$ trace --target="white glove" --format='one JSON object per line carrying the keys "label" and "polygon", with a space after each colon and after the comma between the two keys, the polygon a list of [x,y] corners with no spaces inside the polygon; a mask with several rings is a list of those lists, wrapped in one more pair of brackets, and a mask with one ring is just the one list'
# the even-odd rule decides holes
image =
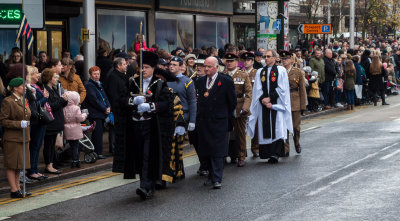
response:
{"label": "white glove", "polygon": [[177,126],[174,133],[174,136],[179,135],[177,136],[181,136],[185,134],[185,128],[181,126]]}
{"label": "white glove", "polygon": [[143,103],[139,105],[138,104],[137,111],[139,113],[150,112],[150,104],[148,103]]}
{"label": "white glove", "polygon": [[195,129],[195,123],[189,123],[188,126],[188,131],[194,131]]}
{"label": "white glove", "polygon": [[145,102],[145,97],[143,96],[138,96],[133,99],[133,104],[135,105],[139,105]]}
{"label": "white glove", "polygon": [[22,120],[21,123],[21,128],[27,128],[29,124],[29,122],[24,120]]}

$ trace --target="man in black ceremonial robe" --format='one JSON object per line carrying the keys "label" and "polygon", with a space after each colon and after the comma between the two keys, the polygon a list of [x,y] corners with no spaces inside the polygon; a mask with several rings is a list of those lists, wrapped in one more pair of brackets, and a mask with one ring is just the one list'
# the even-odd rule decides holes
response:
{"label": "man in black ceremonial robe", "polygon": [[[140,174],[140,187],[135,192],[144,200],[150,198],[153,194],[155,187],[156,181],[161,179],[162,169],[162,137],[162,133],[165,132],[165,125],[173,124],[173,96],[166,83],[160,79],[156,77],[154,71],[158,61],[158,56],[151,52],[143,51],[143,80],[142,95],[138,95],[140,92],[140,77],[133,78],[130,83],[130,91],[133,96],[129,99],[128,104],[133,107],[131,131],[128,135],[128,144],[125,153],[125,158],[124,179],[130,179],[135,178],[135,174]],[[140,57],[138,57],[137,61],[140,61]]]}

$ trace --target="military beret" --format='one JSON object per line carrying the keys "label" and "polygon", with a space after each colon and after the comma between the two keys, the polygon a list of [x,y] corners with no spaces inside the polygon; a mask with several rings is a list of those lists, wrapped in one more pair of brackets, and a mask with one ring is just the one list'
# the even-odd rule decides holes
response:
{"label": "military beret", "polygon": [[228,54],[225,54],[224,58],[227,60],[235,60],[239,58],[236,54],[230,53],[226,53]]}
{"label": "military beret", "polygon": [[256,53],[255,51],[255,56],[263,56],[263,53],[259,51],[257,51]]}
{"label": "military beret", "polygon": [[23,84],[23,79],[21,78],[14,78],[9,82],[9,86],[12,87],[17,87]]}
{"label": "military beret", "polygon": [[178,56],[175,56],[169,61],[173,62],[171,61],[179,62],[181,64],[185,63],[184,62],[182,58]]}
{"label": "military beret", "polygon": [[292,53],[288,51],[284,50],[283,50],[279,52],[280,57],[283,57],[292,56]]}
{"label": "military beret", "polygon": [[249,52],[245,52],[247,53],[243,53],[241,56],[242,59],[253,59],[255,57],[253,53]]}

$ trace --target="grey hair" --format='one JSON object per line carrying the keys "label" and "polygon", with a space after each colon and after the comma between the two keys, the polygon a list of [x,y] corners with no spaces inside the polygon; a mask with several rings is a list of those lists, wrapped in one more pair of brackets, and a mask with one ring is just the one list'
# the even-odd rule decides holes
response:
{"label": "grey hair", "polygon": [[271,52],[273,57],[278,57],[278,53],[274,50],[273,49],[269,49],[265,52]]}
{"label": "grey hair", "polygon": [[118,58],[115,58],[113,64],[115,69],[118,65],[122,65],[122,62],[126,60],[125,59],[120,57],[116,57]]}

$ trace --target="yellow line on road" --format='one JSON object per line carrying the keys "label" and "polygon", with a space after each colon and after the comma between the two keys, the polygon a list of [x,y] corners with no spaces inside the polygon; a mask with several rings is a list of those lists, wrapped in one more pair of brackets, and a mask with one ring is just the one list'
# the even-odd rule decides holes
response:
{"label": "yellow line on road", "polygon": [[[59,185],[49,187],[37,190],[32,192],[32,195],[28,198],[36,196],[41,195],[55,191],[72,187],[76,186],[95,181],[102,179],[108,178],[114,176],[121,174],[122,173],[117,173],[110,172],[106,173],[91,177],[78,180]],[[18,198],[14,199],[10,198],[4,198],[0,199],[0,205],[2,205],[17,201],[22,199],[24,198]]]}
{"label": "yellow line on road", "polygon": [[[98,175],[77,180],[57,185],[44,188],[36,190],[31,192],[33,194],[28,198],[36,196],[41,195],[59,190],[68,188],[96,181],[98,180],[107,178],[121,174],[121,173],[108,172],[103,174]],[[0,205],[2,205],[21,200],[24,198],[19,198],[13,199],[8,197],[6,198],[1,198],[0,201]],[[183,158],[185,158],[197,155],[196,151],[191,151],[183,156]]]}

